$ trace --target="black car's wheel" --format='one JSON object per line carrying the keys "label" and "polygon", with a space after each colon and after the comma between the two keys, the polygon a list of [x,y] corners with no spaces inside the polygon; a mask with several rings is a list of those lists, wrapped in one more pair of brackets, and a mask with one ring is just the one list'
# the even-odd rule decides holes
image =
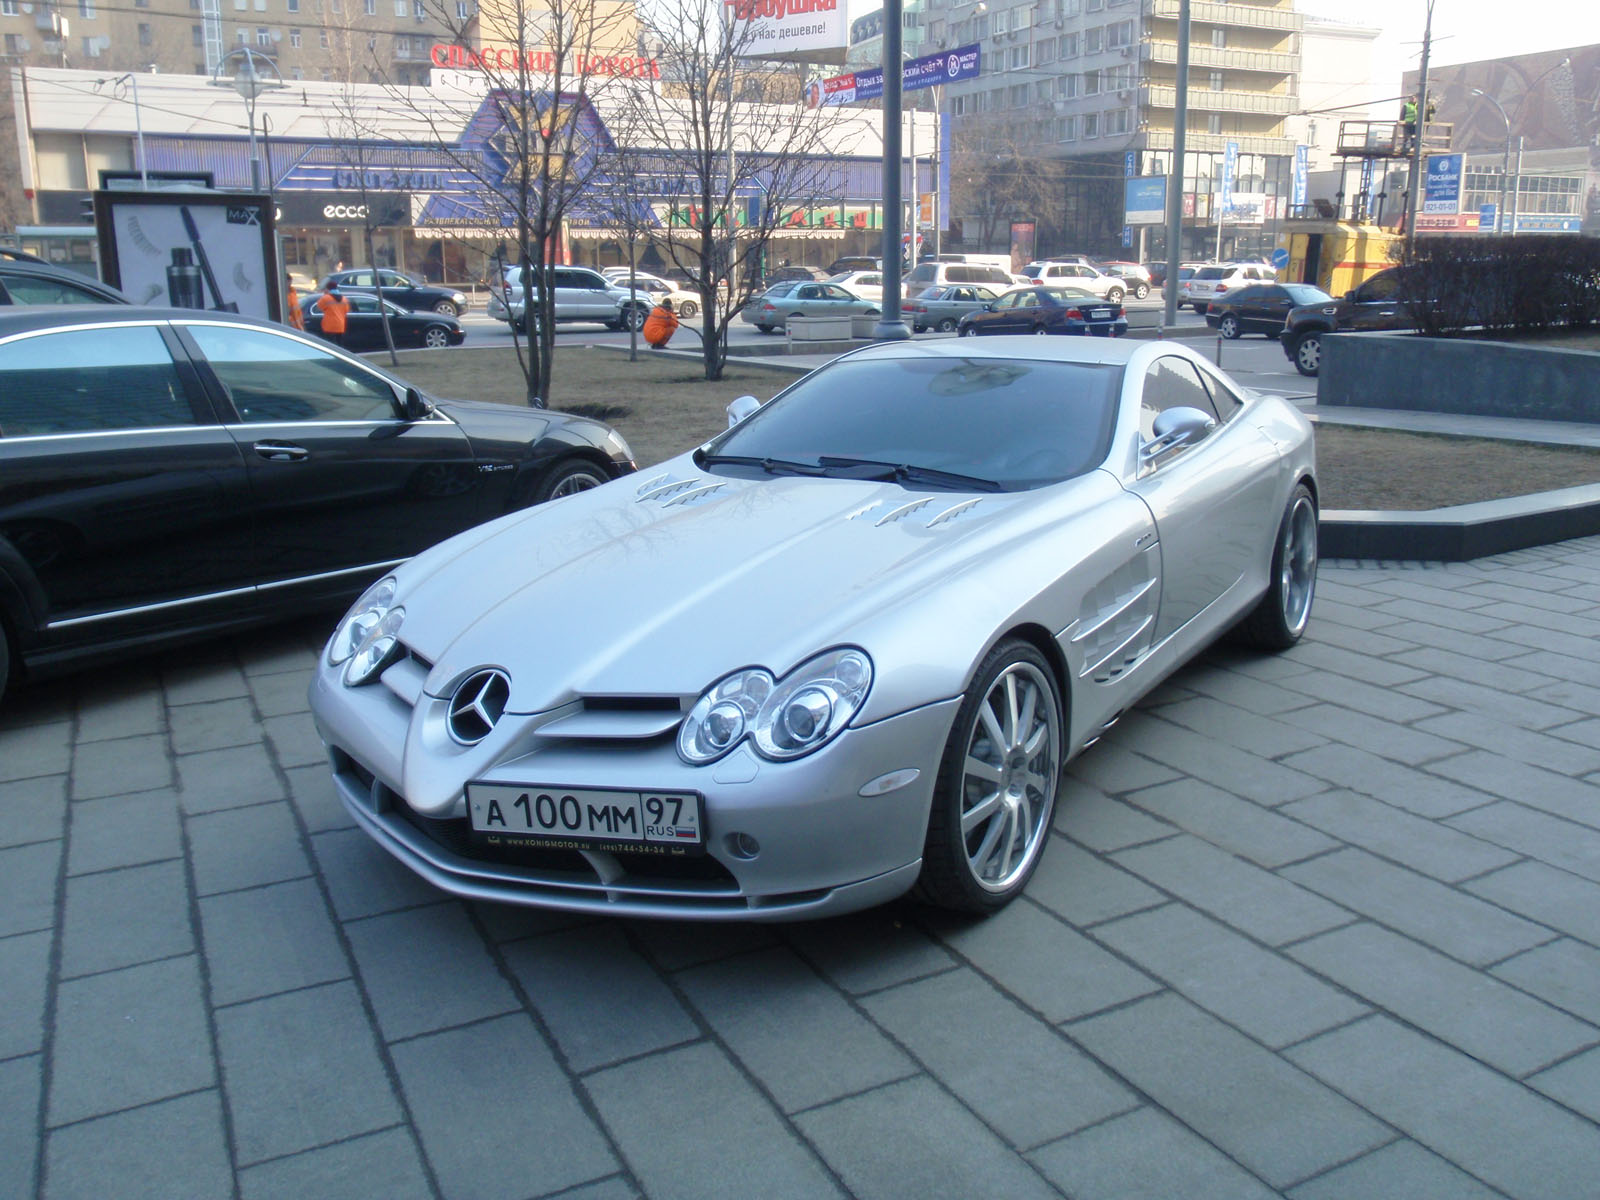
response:
{"label": "black car's wheel", "polygon": [[13,658],[9,636],[5,621],[0,618],[0,700],[4,699],[11,674]]}
{"label": "black car's wheel", "polygon": [[938,332],[949,332],[954,331],[957,327],[958,323],[957,319],[951,317],[947,317],[940,320],[937,325]]}
{"label": "black car's wheel", "polygon": [[1292,357],[1297,370],[1303,375],[1314,377],[1318,375],[1320,366],[1322,332],[1313,330],[1300,335],[1294,344]]}
{"label": "black car's wheel", "polygon": [[1038,649],[1019,639],[1004,640],[981,662],[959,709],[940,764],[916,895],[944,908],[983,913],[999,910],[1024,889],[1037,864],[1049,835],[1064,753],[1063,708],[1053,671]]}
{"label": "black car's wheel", "polygon": [[598,487],[610,480],[602,468],[589,460],[578,458],[568,458],[560,461],[545,473],[534,490],[531,502],[537,503],[574,494]]}
{"label": "black car's wheel", "polygon": [[1301,638],[1308,624],[1314,597],[1318,562],[1318,516],[1316,502],[1308,486],[1303,483],[1298,485],[1289,500],[1274,543],[1268,589],[1256,607],[1240,622],[1235,631],[1240,639],[1260,649],[1276,651],[1290,648]]}
{"label": "black car's wheel", "polygon": [[1219,320],[1218,329],[1223,338],[1231,340],[1239,338],[1241,333],[1240,323],[1236,315],[1231,313],[1226,313]]}
{"label": "black car's wheel", "polygon": [[1035,335],[1040,336],[1047,336],[1051,331],[1046,327],[1041,325],[1034,330]]}
{"label": "black car's wheel", "polygon": [[1147,298],[1151,290],[1150,285],[1141,282],[1134,285],[1133,292],[1135,298],[1139,300],[1143,300]]}
{"label": "black car's wheel", "polygon": [[459,316],[462,311],[451,300],[441,300],[433,306],[432,311],[440,315]]}
{"label": "black car's wheel", "polygon": [[1106,297],[1107,302],[1111,304],[1119,304],[1124,300],[1125,293],[1122,288],[1114,287],[1108,289]]}
{"label": "black car's wheel", "polygon": [[679,317],[683,319],[691,319],[697,316],[700,308],[696,302],[687,300],[680,303],[678,311]]}
{"label": "black car's wheel", "polygon": [[450,344],[449,329],[441,325],[430,325],[423,331],[422,344],[427,348],[434,349],[445,348]]}
{"label": "black car's wheel", "polygon": [[960,336],[967,337],[972,337],[977,335],[978,331],[976,325],[967,325],[960,328]]}

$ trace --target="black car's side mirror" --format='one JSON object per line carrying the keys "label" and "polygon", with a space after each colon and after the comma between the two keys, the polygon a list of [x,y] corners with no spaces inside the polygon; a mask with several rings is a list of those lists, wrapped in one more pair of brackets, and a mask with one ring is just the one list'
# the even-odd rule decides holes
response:
{"label": "black car's side mirror", "polygon": [[433,411],[431,405],[420,391],[414,387],[408,387],[405,394],[403,407],[404,419],[408,421],[418,421],[426,419]]}
{"label": "black car's side mirror", "polygon": [[1356,290],[1350,290],[1344,293],[1343,299],[1347,302],[1355,302],[1359,299]]}
{"label": "black car's side mirror", "polygon": [[993,303],[985,303],[983,306],[983,311],[990,312],[996,311]]}

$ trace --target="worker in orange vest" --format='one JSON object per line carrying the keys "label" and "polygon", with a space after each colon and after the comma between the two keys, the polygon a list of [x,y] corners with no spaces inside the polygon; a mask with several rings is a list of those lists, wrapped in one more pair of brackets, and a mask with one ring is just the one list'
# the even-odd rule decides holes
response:
{"label": "worker in orange vest", "polygon": [[342,346],[347,326],[347,319],[350,309],[350,302],[340,293],[336,282],[330,280],[326,285],[323,295],[319,298],[318,306],[321,316],[320,331],[324,338]]}
{"label": "worker in orange vest", "polygon": [[665,298],[649,313],[642,330],[643,336],[652,349],[664,349],[673,334],[679,326],[679,321],[674,313],[670,299]]}
{"label": "worker in orange vest", "polygon": [[292,276],[286,276],[286,305],[288,322],[294,329],[304,330],[304,321],[302,308],[298,294],[293,283]]}

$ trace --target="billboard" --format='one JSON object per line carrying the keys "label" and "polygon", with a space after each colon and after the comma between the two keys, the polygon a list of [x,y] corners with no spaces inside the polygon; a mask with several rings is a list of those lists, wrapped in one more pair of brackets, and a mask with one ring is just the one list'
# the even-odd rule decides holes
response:
{"label": "billboard", "polygon": [[1124,223],[1129,226],[1163,224],[1165,219],[1167,176],[1146,176],[1125,179],[1125,214]]}
{"label": "billboard", "polygon": [[1457,214],[1460,210],[1462,179],[1463,154],[1430,154],[1426,160],[1426,178],[1422,214]]}
{"label": "billboard", "polygon": [[1263,192],[1233,192],[1228,199],[1224,217],[1228,223],[1242,225],[1262,225],[1267,218],[1269,197]]}
{"label": "billboard", "polygon": [[[980,74],[980,49],[977,43],[905,61],[902,77],[902,91],[909,91],[974,78]],[[806,87],[805,102],[811,108],[878,99],[883,95],[883,71],[880,66],[851,73],[813,81]]]}
{"label": "billboard", "polygon": [[843,62],[849,41],[849,23],[845,4],[840,0],[724,0],[725,16],[734,23],[734,46],[739,57],[788,60],[810,62]]}

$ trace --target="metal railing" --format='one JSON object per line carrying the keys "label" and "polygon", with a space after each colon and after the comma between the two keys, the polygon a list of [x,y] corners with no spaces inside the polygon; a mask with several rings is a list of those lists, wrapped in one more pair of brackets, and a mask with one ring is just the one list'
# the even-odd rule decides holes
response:
{"label": "metal railing", "polygon": [[[1232,91],[1217,91],[1191,86],[1188,91],[1188,106],[1191,111],[1246,113],[1283,116],[1293,112],[1298,105],[1298,97],[1286,94]],[[1148,85],[1141,89],[1141,102],[1144,107],[1170,109],[1176,105],[1176,86]]]}
{"label": "metal railing", "polygon": [[[1301,68],[1301,55],[1294,53],[1214,47],[1190,44],[1191,67],[1257,71],[1285,75],[1297,74]],[[1177,59],[1177,46],[1175,42],[1148,41],[1142,44],[1141,57],[1147,61],[1164,64],[1175,64]]]}
{"label": "metal railing", "polygon": [[[1403,122],[1394,121],[1349,120],[1340,122],[1335,156],[1370,158],[1404,158],[1412,152]],[[1421,128],[1421,138],[1424,151],[1449,151],[1452,142],[1453,124],[1428,121]]]}
{"label": "metal railing", "polygon": [[[1191,152],[1223,153],[1228,142],[1236,143],[1241,154],[1293,156],[1296,143],[1290,138],[1251,135],[1202,133],[1190,128],[1186,135],[1186,151]],[[1171,130],[1150,129],[1145,131],[1143,146],[1149,150],[1169,150],[1173,148],[1173,134]]]}
{"label": "metal railing", "polygon": [[[1239,3],[1210,3],[1203,0],[1196,0],[1191,6],[1191,22],[1215,25],[1300,31],[1303,27],[1303,16],[1289,7],[1267,7],[1259,4]],[[1179,0],[1144,0],[1143,15],[1161,19],[1177,19],[1179,12]]]}

